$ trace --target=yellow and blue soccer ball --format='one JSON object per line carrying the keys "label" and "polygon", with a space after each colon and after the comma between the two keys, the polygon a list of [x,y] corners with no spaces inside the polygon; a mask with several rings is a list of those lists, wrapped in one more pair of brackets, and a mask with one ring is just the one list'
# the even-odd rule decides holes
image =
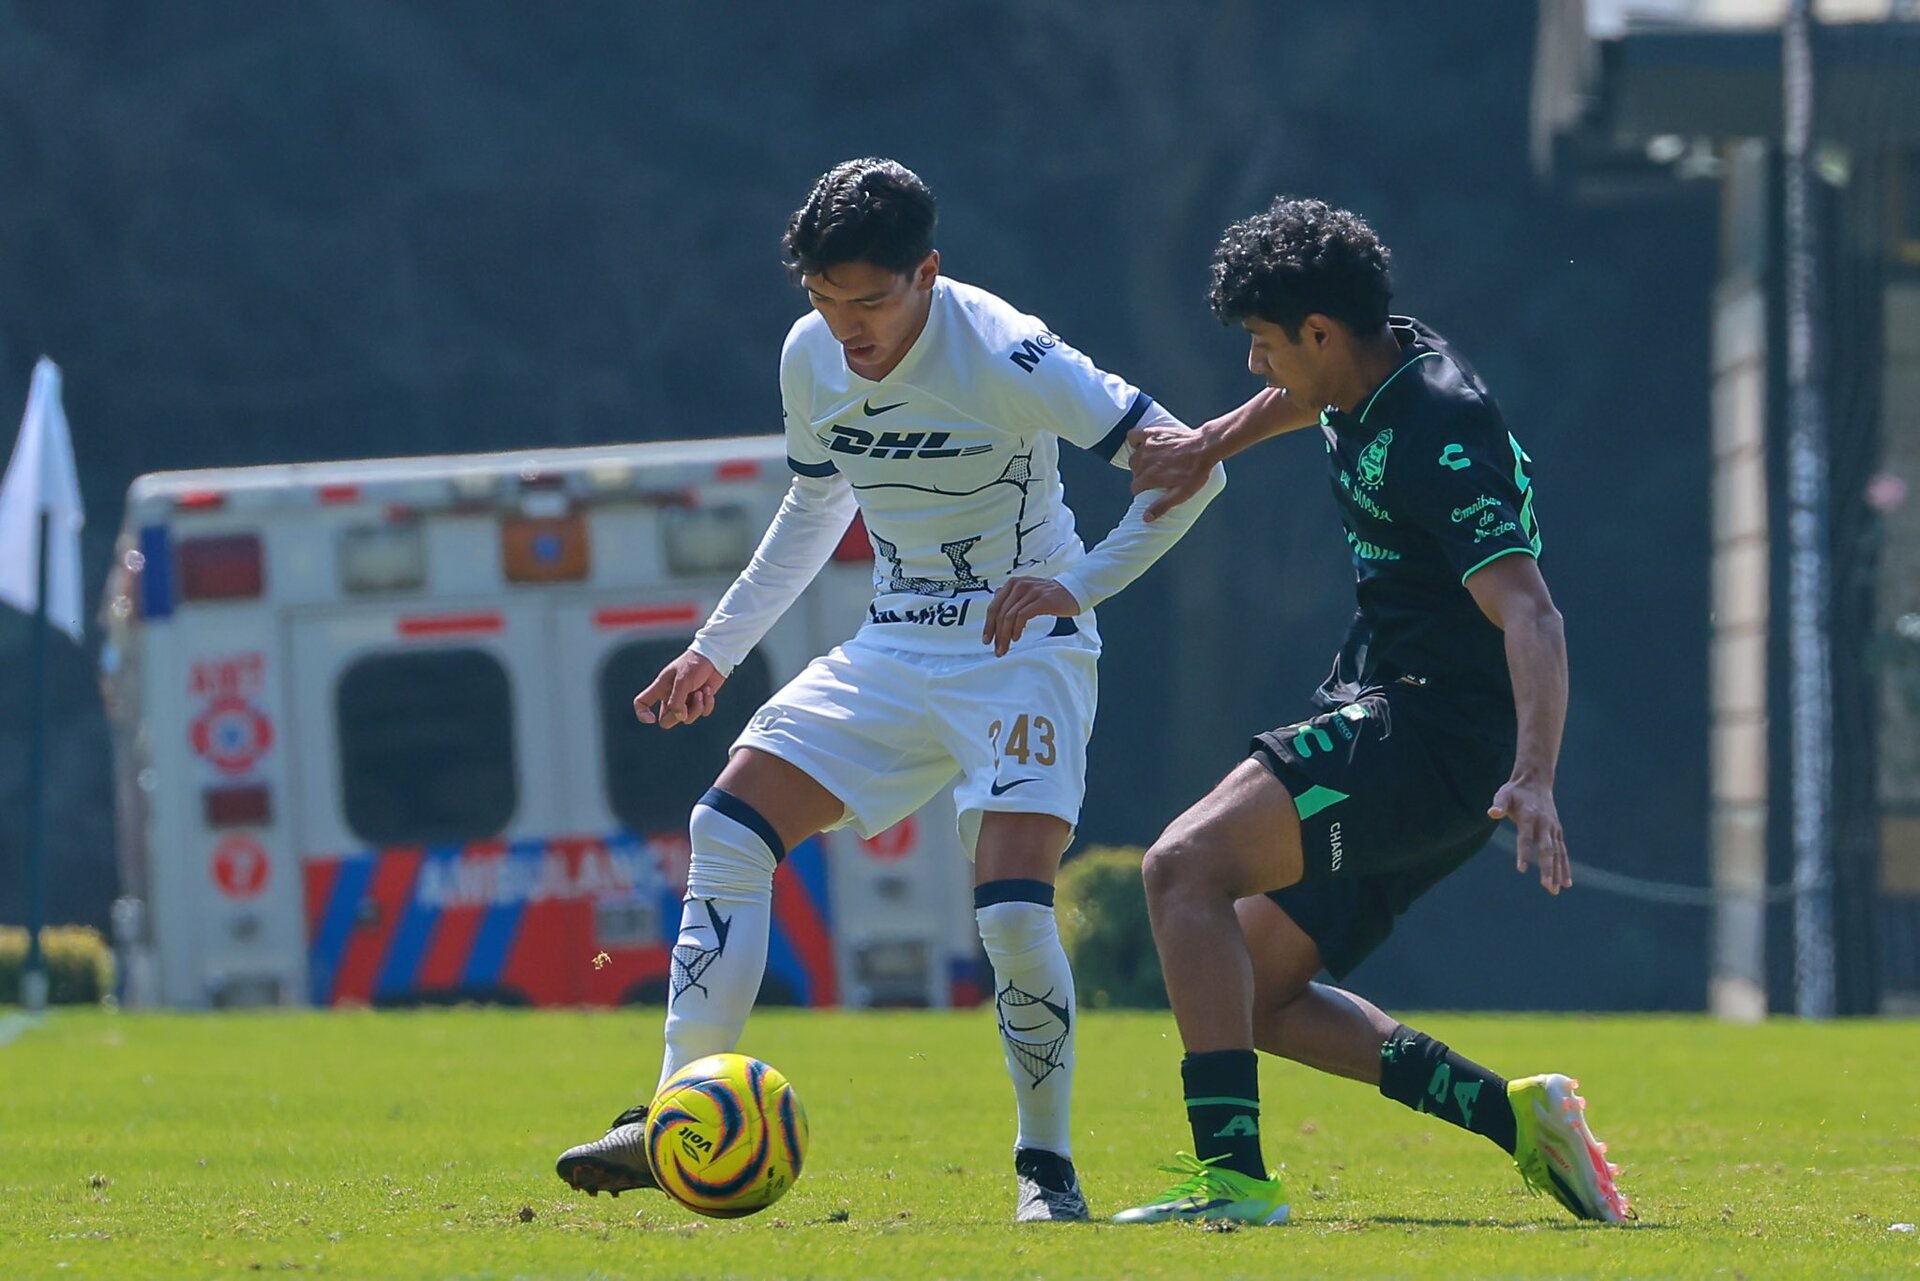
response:
{"label": "yellow and blue soccer ball", "polygon": [[781,1199],[801,1173],[808,1136],[807,1116],[792,1086],[776,1068],[746,1055],[725,1052],[686,1064],[664,1083],[649,1108],[645,1134],[647,1157],[660,1188],[684,1206],[708,1217],[731,1218],[753,1214]]}

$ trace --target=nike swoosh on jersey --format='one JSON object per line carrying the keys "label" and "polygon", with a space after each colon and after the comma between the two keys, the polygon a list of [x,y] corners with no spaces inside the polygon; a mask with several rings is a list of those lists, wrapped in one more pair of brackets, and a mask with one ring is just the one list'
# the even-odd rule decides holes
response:
{"label": "nike swoosh on jersey", "polygon": [[886,413],[893,409],[901,407],[908,402],[898,402],[878,407],[872,407],[870,398],[862,403],[863,415],[870,417]]}
{"label": "nike swoosh on jersey", "polygon": [[1034,776],[1015,780],[1004,784],[996,783],[990,785],[990,793],[995,796],[1001,795],[1013,788],[1032,781],[1038,781]]}

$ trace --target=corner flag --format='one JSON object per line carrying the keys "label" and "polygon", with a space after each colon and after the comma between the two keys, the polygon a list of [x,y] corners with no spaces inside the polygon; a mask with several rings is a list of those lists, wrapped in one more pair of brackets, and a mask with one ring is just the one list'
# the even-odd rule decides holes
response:
{"label": "corner flag", "polygon": [[27,827],[28,947],[21,980],[22,1005],[35,1014],[44,1008],[50,990],[40,938],[46,912],[46,635],[48,624],[59,627],[77,642],[81,639],[80,531],[84,520],[68,426],[60,400],[61,375],[56,364],[43,357],[36,365],[18,439],[0,487],[0,599],[33,615],[28,695],[32,706]]}
{"label": "corner flag", "polygon": [[0,487],[0,600],[33,615],[41,605],[39,598],[40,513],[46,512],[46,619],[78,642],[82,637],[82,592],[80,534],[84,519],[69,428],[61,402],[61,373],[52,361],[43,357],[36,365],[19,435]]}

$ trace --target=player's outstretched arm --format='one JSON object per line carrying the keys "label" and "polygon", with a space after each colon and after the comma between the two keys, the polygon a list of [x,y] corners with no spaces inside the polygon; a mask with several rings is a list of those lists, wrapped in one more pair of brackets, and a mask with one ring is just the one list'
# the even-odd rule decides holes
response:
{"label": "player's outstretched arm", "polygon": [[[823,477],[797,475],[750,561],[723,596],[684,654],[670,664],[634,701],[640,720],[666,728],[695,720],[711,711],[720,684],[788,609],[826,563],[857,509],[850,485],[836,474]],[[657,716],[648,714],[658,704]]]}
{"label": "player's outstretched arm", "polygon": [[[983,640],[1003,655],[1031,618],[1043,615],[1070,616],[1094,607],[1124,589],[1148,569],[1188,531],[1226,484],[1225,470],[1217,464],[1208,469],[1194,498],[1164,519],[1149,525],[1145,511],[1160,496],[1156,491],[1137,495],[1121,520],[1080,562],[1071,566],[1052,580],[1016,576],[1002,585],[989,606]],[[1189,430],[1162,410],[1163,429],[1191,434]]]}
{"label": "player's outstretched arm", "polygon": [[[1083,559],[1052,579],[1024,576],[1011,577],[995,593],[984,619],[983,642],[994,647],[996,655],[1004,655],[1031,619],[1042,616],[1074,616],[1101,603],[1129,585],[1163,556],[1191,527],[1226,484],[1225,470],[1217,464],[1208,469],[1193,500],[1180,507],[1171,517],[1149,525],[1146,509],[1161,496],[1156,491],[1137,495],[1121,520]],[[1189,429],[1155,406],[1161,429],[1191,434]]]}
{"label": "player's outstretched arm", "polygon": [[1195,496],[1205,486],[1212,469],[1227,458],[1264,439],[1312,425],[1318,420],[1318,412],[1304,410],[1279,390],[1267,388],[1233,410],[1194,429],[1149,425],[1138,426],[1128,434],[1133,493],[1161,490],[1147,508],[1143,518],[1151,523]]}
{"label": "player's outstretched arm", "polygon": [[1513,820],[1517,831],[1516,870],[1525,872],[1530,863],[1537,863],[1542,887],[1552,895],[1572,885],[1569,857],[1552,790],[1568,700],[1568,676],[1563,622],[1532,555],[1517,553],[1497,557],[1470,575],[1464,583],[1486,617],[1503,631],[1517,714],[1517,745],[1512,775],[1493,797],[1488,816]]}

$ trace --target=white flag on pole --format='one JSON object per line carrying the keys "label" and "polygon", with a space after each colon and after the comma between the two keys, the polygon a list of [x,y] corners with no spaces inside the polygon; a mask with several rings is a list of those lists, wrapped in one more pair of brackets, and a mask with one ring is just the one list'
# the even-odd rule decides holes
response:
{"label": "white flag on pole", "polygon": [[48,512],[48,620],[78,642],[82,637],[82,584],[80,564],[80,536],[84,518],[68,424],[61,403],[61,376],[58,366],[43,356],[36,365],[18,439],[0,487],[0,600],[31,614],[37,609],[39,512]]}

